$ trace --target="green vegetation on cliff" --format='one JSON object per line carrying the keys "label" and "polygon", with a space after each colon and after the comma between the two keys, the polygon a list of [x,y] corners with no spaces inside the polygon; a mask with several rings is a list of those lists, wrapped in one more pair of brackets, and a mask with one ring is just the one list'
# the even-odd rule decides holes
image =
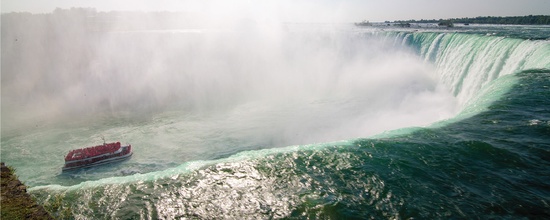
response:
{"label": "green vegetation on cliff", "polygon": [[54,219],[44,209],[42,206],[36,204],[35,200],[26,191],[26,186],[18,180],[13,168],[1,163],[1,205],[0,210],[1,214],[0,219],[8,219],[12,220],[23,219]]}

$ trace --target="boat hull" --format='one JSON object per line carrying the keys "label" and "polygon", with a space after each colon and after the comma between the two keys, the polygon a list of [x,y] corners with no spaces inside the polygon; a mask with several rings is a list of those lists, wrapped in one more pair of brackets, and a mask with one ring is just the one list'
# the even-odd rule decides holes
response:
{"label": "boat hull", "polygon": [[133,152],[130,152],[130,153],[120,156],[98,161],[91,163],[83,164],[78,166],[74,166],[68,167],[64,166],[62,169],[62,172],[72,171],[84,168],[97,166],[100,165],[117,162],[126,160],[130,158],[133,154]]}

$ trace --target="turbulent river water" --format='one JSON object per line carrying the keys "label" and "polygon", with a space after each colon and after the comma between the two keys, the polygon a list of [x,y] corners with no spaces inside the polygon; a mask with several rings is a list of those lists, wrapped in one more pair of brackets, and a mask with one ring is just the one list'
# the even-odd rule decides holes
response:
{"label": "turbulent river water", "polygon": [[[352,25],[285,24],[275,29],[258,26],[247,26],[238,30],[188,29],[93,32],[82,41],[56,41],[37,49],[25,32],[2,32],[2,161],[14,167],[33,195],[56,216],[88,219],[244,218],[249,219],[295,218],[359,219],[380,218],[550,218],[550,36],[548,26],[465,26],[452,29],[425,28],[411,29],[356,27]],[[69,150],[101,143],[103,137],[107,140],[133,144],[134,156],[128,161],[61,174],[64,157]],[[46,35],[37,37],[45,41],[53,39]]]}

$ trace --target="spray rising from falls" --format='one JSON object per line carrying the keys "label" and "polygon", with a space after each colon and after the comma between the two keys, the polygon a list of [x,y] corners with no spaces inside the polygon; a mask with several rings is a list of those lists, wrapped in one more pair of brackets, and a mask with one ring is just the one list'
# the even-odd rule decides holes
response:
{"label": "spray rising from falls", "polygon": [[[3,43],[16,52],[2,57],[9,64],[4,67],[3,94],[8,94],[3,112],[15,121],[7,121],[5,125],[15,125],[22,121],[71,121],[84,115],[95,120],[103,115],[118,115],[141,113],[162,117],[166,111],[181,111],[187,114],[199,114],[214,121],[218,128],[208,127],[204,129],[225,131],[244,130],[252,133],[235,132],[238,139],[263,139],[263,146],[279,146],[362,137],[401,127],[423,125],[452,116],[456,112],[453,99],[437,81],[432,68],[406,49],[385,44],[374,36],[365,38],[328,27],[301,28],[278,25],[267,25],[241,20],[234,27],[213,29],[147,30],[125,30],[88,32],[75,25],[52,37],[48,30],[59,28],[53,23],[45,23],[44,33],[38,30],[22,30],[6,31]],[[50,40],[46,46],[36,48],[31,39]],[[186,118],[178,118],[170,121],[184,122]],[[19,41],[7,41],[18,37]]]}

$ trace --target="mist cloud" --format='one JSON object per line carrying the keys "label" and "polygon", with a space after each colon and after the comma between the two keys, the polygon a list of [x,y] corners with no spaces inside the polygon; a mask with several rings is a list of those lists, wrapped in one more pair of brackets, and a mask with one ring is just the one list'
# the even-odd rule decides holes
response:
{"label": "mist cloud", "polygon": [[[35,14],[15,13],[2,15],[2,124],[6,126],[42,121],[70,120],[98,115],[137,114],[153,114],[169,110],[193,112],[221,112],[228,118],[240,117],[240,126],[254,127],[256,121],[271,124],[266,130],[259,130],[260,135],[276,136],[292,143],[364,136],[407,125],[425,124],[449,116],[453,106],[443,91],[438,89],[438,82],[427,65],[405,48],[397,47],[374,34],[364,33],[351,33],[348,26],[313,24],[307,25],[285,23],[268,13],[260,15],[253,11],[238,15],[233,13],[247,11],[245,4],[240,9],[223,13],[213,9],[211,14],[199,14],[176,12],[98,12],[93,9],[58,9],[50,14]],[[434,113],[431,109],[435,106],[444,108]],[[443,102],[432,102],[430,97]]]}

